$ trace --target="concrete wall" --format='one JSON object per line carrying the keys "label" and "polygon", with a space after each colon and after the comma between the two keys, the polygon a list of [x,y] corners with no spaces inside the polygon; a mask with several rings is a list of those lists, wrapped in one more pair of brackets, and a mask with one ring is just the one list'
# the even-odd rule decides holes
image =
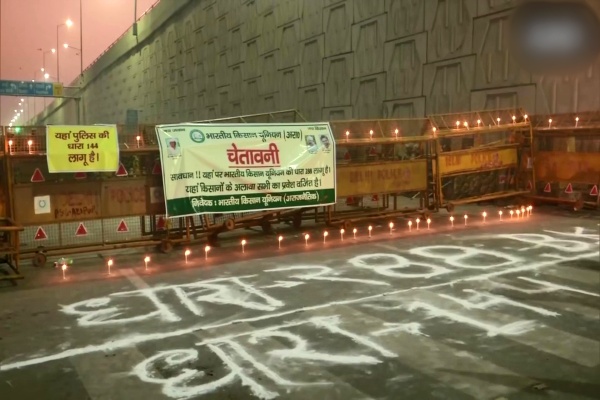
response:
{"label": "concrete wall", "polygon": [[[600,109],[600,60],[578,75],[558,77],[538,76],[521,69],[508,50],[507,21],[516,0],[163,0],[140,22],[138,38],[127,34],[85,73],[81,109],[82,123],[124,123],[127,108],[140,110],[139,122],[162,123],[195,120],[296,108],[310,120],[393,117],[421,117],[429,114],[519,106],[531,114],[576,112]],[[76,123],[73,101],[57,101],[42,119],[40,123]]]}

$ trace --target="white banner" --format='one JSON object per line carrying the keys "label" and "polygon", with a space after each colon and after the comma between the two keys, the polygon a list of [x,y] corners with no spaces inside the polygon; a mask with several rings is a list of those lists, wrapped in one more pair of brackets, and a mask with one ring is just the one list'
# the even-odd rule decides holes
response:
{"label": "white banner", "polygon": [[190,124],[161,125],[156,127],[160,150],[167,217],[178,217],[206,213],[216,213],[269,210],[327,205],[335,203],[335,144],[329,123],[247,124]]}

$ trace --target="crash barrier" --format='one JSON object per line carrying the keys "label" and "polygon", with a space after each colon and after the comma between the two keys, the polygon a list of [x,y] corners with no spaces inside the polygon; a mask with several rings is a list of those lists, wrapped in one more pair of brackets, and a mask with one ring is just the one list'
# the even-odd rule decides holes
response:
{"label": "crash barrier", "polygon": [[[240,213],[225,215],[196,215],[170,219],[165,218],[162,171],[154,125],[136,127],[118,126],[118,167],[115,172],[84,172],[50,173],[47,158],[46,127],[8,127],[2,133],[4,178],[7,196],[7,215],[11,216],[23,226],[20,250],[24,258],[32,258],[35,266],[45,265],[48,256],[128,247],[158,245],[162,251],[169,252],[175,244],[197,241],[219,232],[263,222],[263,216]],[[290,122],[304,119],[294,110],[240,117],[230,120],[237,122],[241,119],[248,122]],[[76,148],[81,142],[70,137],[64,144]],[[86,152],[94,151],[102,156],[96,145],[92,142]]]}
{"label": "crash barrier", "polygon": [[[9,218],[0,218],[0,280],[15,280],[24,278],[19,271],[20,251],[20,240],[19,233],[24,229]],[[8,271],[3,268],[7,267]]]}
{"label": "crash barrier", "polygon": [[454,114],[434,115],[430,117],[436,140],[435,162],[433,166],[435,186],[436,202],[439,208],[445,208],[451,213],[456,205],[492,200],[527,194],[527,166],[522,163],[530,153],[523,154],[523,150],[530,147],[524,145],[530,135],[530,118],[521,110],[507,109],[499,110]]}
{"label": "crash barrier", "polygon": [[324,209],[317,217],[317,222],[324,222],[330,225],[339,225],[348,230],[354,223],[368,219],[404,215],[420,214],[426,218],[430,210],[435,208],[434,199],[430,194],[430,165],[433,143],[429,121],[425,119],[386,119],[372,120],[334,121],[330,123],[336,142],[336,162],[337,198],[335,204]]}
{"label": "crash barrier", "polygon": [[0,181],[0,280],[10,280],[12,281],[23,278],[19,271],[20,251],[20,233],[24,229],[7,216],[9,216],[11,198],[9,191],[11,176],[7,167],[7,160],[4,153],[5,137],[3,127],[0,127],[0,175],[2,178]]}
{"label": "crash barrier", "polygon": [[[23,127],[18,131],[13,127],[3,134],[3,166],[7,179],[6,214],[24,227],[20,240],[23,257],[33,257],[36,265],[43,265],[49,255],[139,246],[157,245],[167,253],[177,244],[216,240],[219,234],[237,229],[257,226],[270,233],[274,224],[287,223],[299,228],[306,220],[347,227],[359,221],[397,215],[426,214],[443,207],[452,210],[453,205],[519,195],[535,184],[531,146],[531,126],[526,115],[521,110],[496,110],[488,112],[440,115],[425,119],[406,119],[333,121],[330,125],[335,142],[335,175],[337,198],[327,199],[326,205],[319,205],[259,210],[230,207],[216,213],[196,213],[166,218],[163,172],[155,126],[118,127],[118,172],[49,173],[46,157],[46,127]],[[305,121],[295,110],[198,122],[205,124],[296,123]]]}
{"label": "crash barrier", "polygon": [[534,176],[530,198],[538,202],[545,202],[557,204],[567,204],[575,210],[580,210],[585,206],[598,209],[600,205],[599,191],[600,187],[600,113],[594,112],[573,114],[536,116],[532,121],[533,129],[533,162]]}

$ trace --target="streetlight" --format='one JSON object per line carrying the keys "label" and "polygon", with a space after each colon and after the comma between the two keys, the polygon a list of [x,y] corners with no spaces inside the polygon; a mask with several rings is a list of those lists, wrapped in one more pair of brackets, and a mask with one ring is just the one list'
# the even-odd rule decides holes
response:
{"label": "streetlight", "polygon": [[59,44],[59,28],[63,26],[67,26],[69,29],[73,24],[73,22],[69,19],[67,19],[65,23],[57,25],[56,43],[56,47],[57,51],[56,50],[57,58],[57,79],[60,83],[59,57],[60,59],[59,54],[58,48]]}
{"label": "streetlight", "polygon": [[64,43],[63,47],[66,49],[72,49],[78,52],[76,54],[80,55],[80,74],[82,74],[83,70],[82,71],[83,67],[81,53],[81,49],[68,45],[70,44]]}
{"label": "streetlight", "polygon": [[52,49],[44,51],[42,48],[40,48],[36,49],[42,53],[42,66],[41,70],[42,72],[46,72],[46,65],[45,61],[46,55],[47,54],[51,53],[54,54],[56,53],[56,49]]}

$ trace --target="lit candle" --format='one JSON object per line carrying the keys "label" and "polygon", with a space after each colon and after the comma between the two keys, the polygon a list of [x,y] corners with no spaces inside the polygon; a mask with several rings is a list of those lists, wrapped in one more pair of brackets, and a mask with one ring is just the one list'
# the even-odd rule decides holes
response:
{"label": "lit candle", "polygon": [[395,134],[396,140],[398,137],[399,130],[397,129],[395,129]]}
{"label": "lit candle", "polygon": [[552,119],[550,119],[548,120],[549,126],[550,129],[552,123]]}
{"label": "lit candle", "polygon": [[500,221],[502,221],[502,217],[503,213],[504,212],[500,211],[498,212]]}
{"label": "lit candle", "polygon": [[526,113],[523,118],[524,118],[525,122],[528,118],[528,116]]}
{"label": "lit candle", "polygon": [[435,127],[432,128],[433,132],[434,137],[436,134],[437,128]]}
{"label": "lit candle", "polygon": [[516,214],[517,218],[518,219],[520,215],[520,210],[516,210]]}
{"label": "lit candle", "polygon": [[394,224],[395,223],[391,222],[389,224],[390,231],[390,235],[392,235]]}
{"label": "lit candle", "polygon": [[305,237],[305,245],[308,246],[308,240],[310,236],[308,235],[310,234],[305,234],[304,239]]}
{"label": "lit candle", "polygon": [[576,122],[575,127],[579,126],[578,125],[579,117],[576,117],[575,120]]}
{"label": "lit candle", "polygon": [[463,123],[464,127],[468,129],[468,122],[466,121]]}
{"label": "lit candle", "polygon": [[245,246],[247,242],[244,238],[241,242],[242,249],[242,253],[245,253]]}
{"label": "lit candle", "polygon": [[369,238],[371,238],[372,226],[368,226]]}
{"label": "lit candle", "polygon": [[465,214],[464,217],[464,221],[466,227],[467,225],[468,215]]}
{"label": "lit candle", "polygon": [[514,214],[513,210],[510,210],[509,215],[510,213],[510,219],[514,218],[513,217],[513,213]]}
{"label": "lit candle", "polygon": [[140,145],[140,141],[141,137],[138,135],[139,136],[136,136],[137,146],[139,149]]}
{"label": "lit candle", "polygon": [[456,129],[459,129],[460,125],[460,121],[456,121]]}
{"label": "lit candle", "polygon": [[477,126],[479,127],[481,123],[481,121],[479,118],[477,121]]}
{"label": "lit candle", "polygon": [[369,131],[370,137],[371,141],[372,140],[373,134],[373,130],[371,130]]}
{"label": "lit candle", "polygon": [[328,236],[328,232],[326,231],[324,231],[323,236],[323,243],[326,243],[326,237]]}
{"label": "lit candle", "polygon": [[416,225],[418,231],[419,229],[420,220],[418,217],[416,220]]}
{"label": "lit candle", "polygon": [[207,247],[206,245],[204,249],[205,251],[205,260],[209,259],[208,258],[208,254],[211,248],[209,248],[211,247],[207,245]]}
{"label": "lit candle", "polygon": [[191,253],[192,252],[188,249],[186,249],[184,253],[185,259],[185,263],[188,263],[188,257]]}
{"label": "lit candle", "polygon": [[144,259],[145,266],[145,270],[149,269],[148,268],[148,264],[150,261],[151,260],[149,256],[146,256]]}
{"label": "lit candle", "polygon": [[356,236],[357,230],[355,227],[353,230],[354,239],[356,239]]}
{"label": "lit candle", "polygon": [[497,124],[499,125],[501,120],[499,117],[495,120],[497,120]]}
{"label": "lit candle", "polygon": [[513,124],[517,123],[516,122],[516,116],[513,115],[512,118]]}
{"label": "lit candle", "polygon": [[409,233],[412,229],[412,221],[408,221],[409,231]]}
{"label": "lit candle", "polygon": [[529,206],[529,214],[531,217],[532,214],[533,206]]}
{"label": "lit candle", "polygon": [[453,221],[454,223],[454,217],[452,216],[448,219],[450,219],[451,225],[453,228],[454,226]]}
{"label": "lit candle", "polygon": [[111,272],[111,268],[113,264],[113,260],[111,259],[109,259],[107,263],[108,269],[108,273],[110,276]]}
{"label": "lit candle", "polygon": [[522,205],[521,210],[522,216],[525,217],[526,212],[526,208],[523,206]]}
{"label": "lit candle", "polygon": [[12,141],[12,139],[8,141],[9,147],[9,151],[12,155],[12,153],[13,139]]}
{"label": "lit candle", "polygon": [[427,220],[427,226],[428,226],[427,228],[429,231],[430,227],[431,220],[429,217]]}
{"label": "lit candle", "polygon": [[345,240],[344,239],[344,235],[345,231],[342,227],[342,229],[340,229],[341,241]]}
{"label": "lit candle", "polygon": [[33,141],[32,140],[28,140],[27,145],[28,143],[28,151],[31,155],[31,147],[33,143]]}
{"label": "lit candle", "polygon": [[66,272],[67,266],[66,264],[62,264],[61,268],[62,270],[63,280],[67,279],[66,278],[65,274]]}
{"label": "lit candle", "polygon": [[348,131],[345,132],[346,136],[346,141],[350,140],[349,139],[349,136],[350,132]]}
{"label": "lit candle", "polygon": [[280,250],[281,246],[281,243],[283,239],[283,236],[279,236],[278,239],[278,247]]}
{"label": "lit candle", "polygon": [[484,211],[482,214],[483,218],[483,223],[484,223],[486,222],[487,212]]}

